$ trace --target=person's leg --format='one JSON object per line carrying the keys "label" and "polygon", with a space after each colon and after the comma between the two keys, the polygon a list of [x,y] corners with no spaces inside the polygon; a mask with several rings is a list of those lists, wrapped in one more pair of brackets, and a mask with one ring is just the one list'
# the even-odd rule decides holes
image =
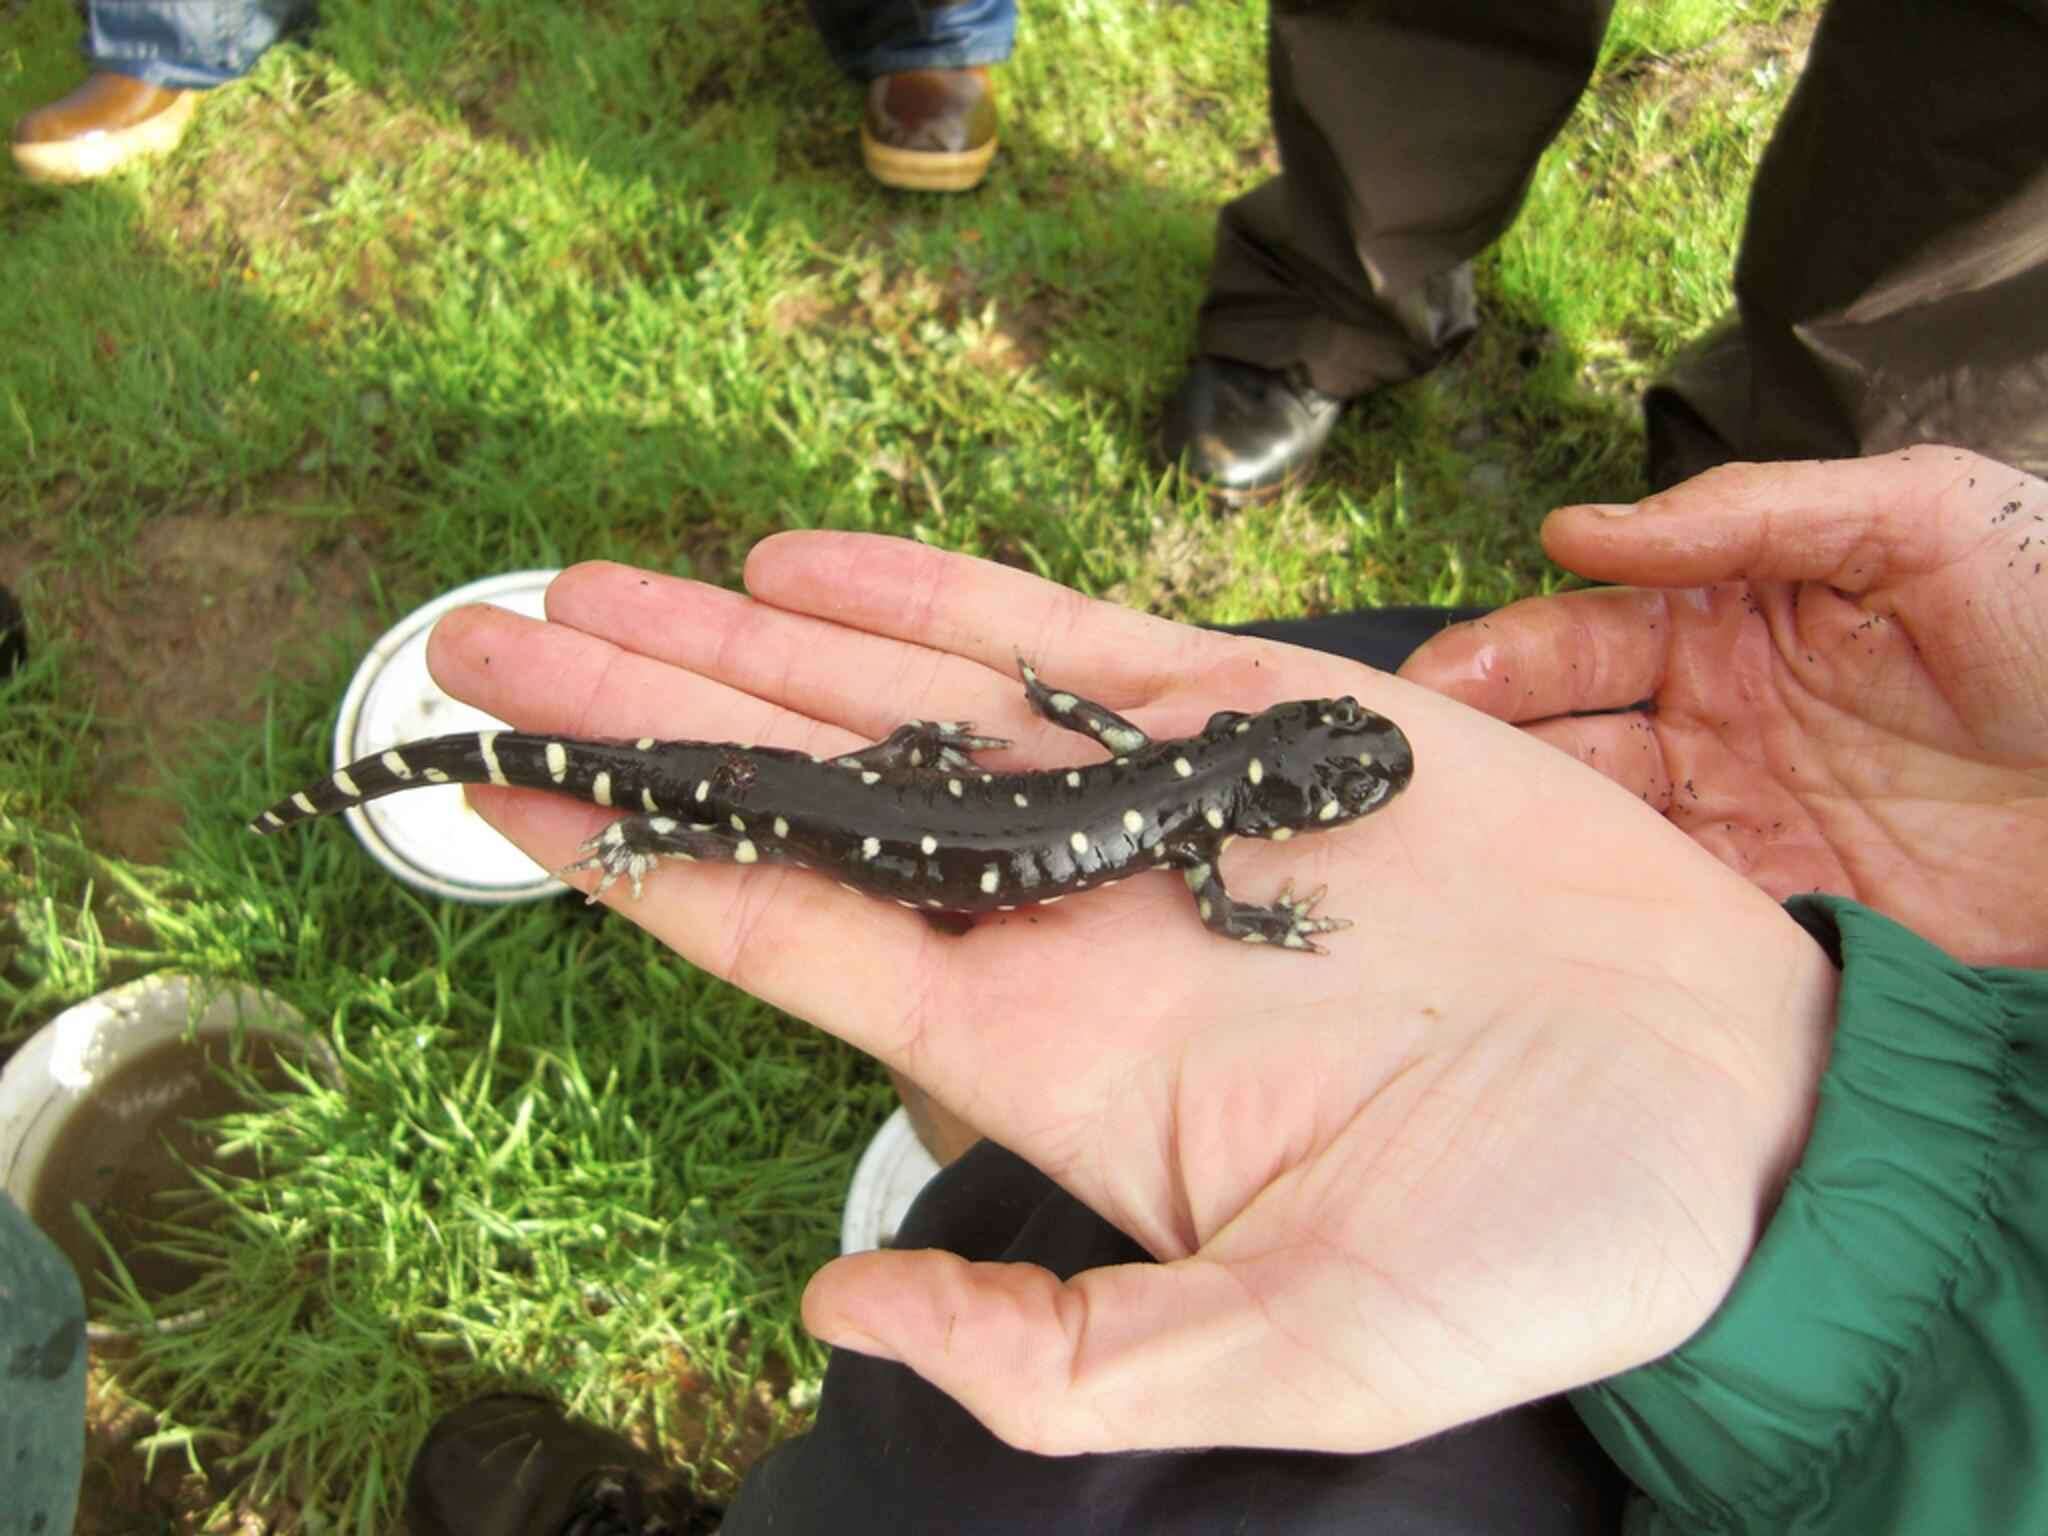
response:
{"label": "person's leg", "polygon": [[143,156],[165,153],[179,142],[195,110],[199,93],[247,73],[279,36],[313,17],[312,0],[87,0],[83,50],[92,72],[85,83],[60,99],[25,115],[15,126],[10,151],[19,171],[31,181],[54,184],[87,180],[109,174]]}
{"label": "person's leg", "polygon": [[86,1346],[85,1317],[80,1284],[70,1264],[4,1193],[0,1193],[0,1487],[9,1530],[63,1536],[72,1530],[84,1454]]}
{"label": "person's leg", "polygon": [[293,28],[310,21],[314,10],[311,0],[88,0],[84,52],[92,71],[119,74],[163,88],[202,91],[247,75],[271,46]]}
{"label": "person's leg", "polygon": [[1834,0],[1821,20],[1806,67],[1758,169],[1736,272],[1739,323],[1724,325],[1690,351],[1645,399],[1652,483],[1669,486],[1721,460],[1859,456],[1930,440],[1960,444],[2037,473],[2048,471],[2048,165],[2048,0],[1964,0],[1932,8],[1906,0]]}
{"label": "person's leg", "polygon": [[1015,0],[851,0],[810,0],[810,11],[821,38],[835,63],[853,79],[865,82],[885,74],[1000,64],[1011,55],[1016,22]]}
{"label": "person's leg", "polygon": [[812,16],[827,50],[845,73],[868,85],[861,134],[864,165],[883,184],[914,190],[954,191],[970,189],[983,178],[997,148],[998,122],[991,68],[1008,58],[1014,44],[1016,0],[809,0]]}
{"label": "person's leg", "polygon": [[[814,1430],[776,1450],[752,1471],[725,1518],[724,1536],[842,1536],[936,1530],[1024,1536],[1067,1529],[1286,1536],[1315,1532],[1398,1531],[1408,1536],[1586,1536],[1619,1531],[1625,1484],[1566,1406],[1558,1401],[1534,1405],[1396,1451],[1358,1456],[1230,1450],[1063,1457],[1032,1456],[999,1442],[953,1401],[900,1366],[841,1351],[829,1366]],[[1064,1276],[1092,1266],[1148,1261],[1142,1250],[1023,1161],[985,1141],[939,1175],[915,1204],[898,1238],[899,1246],[942,1247],[975,1261],[1031,1261]]]}
{"label": "person's leg", "polygon": [[1302,619],[1256,621],[1240,625],[1219,626],[1224,632],[1270,639],[1341,656],[1385,672],[1396,672],[1414,650],[1448,626],[1484,616],[1490,609],[1479,607],[1402,606],[1340,613]]}
{"label": "person's leg", "polygon": [[1468,263],[1506,228],[1525,195],[1536,161],[1568,117],[1596,62],[1613,0],[1557,0],[1506,7],[1487,0],[1361,0],[1341,5],[1272,0],[1268,76],[1283,173],[1222,210],[1209,287],[1198,316],[1196,367],[1168,410],[1161,449],[1225,495],[1247,500],[1300,478],[1343,400],[1414,376],[1448,357],[1477,325]]}

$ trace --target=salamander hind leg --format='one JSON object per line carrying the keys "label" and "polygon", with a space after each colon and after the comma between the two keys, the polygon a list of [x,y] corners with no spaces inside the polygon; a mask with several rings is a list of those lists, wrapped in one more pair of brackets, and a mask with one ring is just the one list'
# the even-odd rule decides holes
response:
{"label": "salamander hind leg", "polygon": [[633,815],[611,823],[581,845],[585,856],[562,869],[563,874],[591,867],[602,871],[600,881],[585,899],[593,904],[618,879],[628,879],[635,901],[641,897],[643,880],[662,858],[753,864],[763,859],[763,851],[746,835],[712,824],[686,822],[662,815]]}
{"label": "salamander hind leg", "polygon": [[1019,655],[1017,662],[1030,707],[1050,723],[1089,736],[1114,755],[1123,756],[1138,752],[1151,744],[1151,738],[1140,728],[1106,708],[1071,692],[1048,689],[1031,665]]}
{"label": "salamander hind leg", "polygon": [[864,749],[829,759],[832,764],[856,771],[876,773],[911,771],[965,772],[974,769],[973,752],[1000,750],[1011,745],[1010,740],[974,734],[968,722],[912,721],[896,728],[890,735]]}
{"label": "salamander hind leg", "polygon": [[1214,850],[1190,849],[1178,851],[1173,862],[1180,868],[1194,898],[1200,919],[1214,934],[1252,944],[1272,944],[1283,948],[1318,954],[1327,952],[1308,936],[1352,927],[1350,920],[1309,915],[1326,892],[1321,887],[1301,898],[1294,897],[1292,881],[1284,885],[1275,904],[1263,905],[1241,901],[1229,894],[1222,883]]}

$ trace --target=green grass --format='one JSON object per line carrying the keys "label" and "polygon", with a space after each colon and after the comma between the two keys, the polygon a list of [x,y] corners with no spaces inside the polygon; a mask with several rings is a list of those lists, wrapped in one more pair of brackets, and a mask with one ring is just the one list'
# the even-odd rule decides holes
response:
{"label": "green grass", "polygon": [[[1479,271],[1486,330],[1449,368],[1352,409],[1313,488],[1267,508],[1221,517],[1150,469],[1150,418],[1186,361],[1217,205],[1267,174],[1262,7],[1228,0],[1074,0],[1028,8],[1005,88],[1005,146],[990,182],[971,198],[909,198],[869,184],[853,149],[858,90],[832,74],[795,0],[600,0],[565,8],[513,0],[330,0],[323,29],[208,101],[186,146],[161,166],[55,196],[0,176],[0,575],[31,607],[37,660],[0,690],[0,1051],[61,1007],[130,974],[165,967],[255,981],[286,996],[342,1050],[347,1090],[284,1100],[242,1123],[269,1171],[211,1243],[234,1326],[157,1337],[120,1368],[122,1387],[159,1414],[159,1443],[247,1481],[234,1495],[343,1530],[384,1530],[409,1452],[430,1416],[491,1380],[534,1382],[609,1421],[642,1426],[715,1488],[802,1415],[822,1362],[794,1321],[802,1279],[832,1251],[843,1181],[889,1097],[871,1066],[663,955],[630,927],[561,903],[500,912],[447,909],[394,888],[337,828],[255,845],[234,820],[321,766],[333,705],[364,645],[411,605],[480,574],[604,555],[725,581],[755,538],[792,525],[884,530],[1005,559],[1077,587],[1192,620],[1229,620],[1389,601],[1504,602],[1553,583],[1532,533],[1548,506],[1640,491],[1637,395],[1664,360],[1723,312],[1749,172],[1789,87],[1818,0],[1624,0],[1594,86],[1539,171],[1524,216]],[[10,118],[77,79],[70,0],[18,0],[0,48],[0,111]]]}

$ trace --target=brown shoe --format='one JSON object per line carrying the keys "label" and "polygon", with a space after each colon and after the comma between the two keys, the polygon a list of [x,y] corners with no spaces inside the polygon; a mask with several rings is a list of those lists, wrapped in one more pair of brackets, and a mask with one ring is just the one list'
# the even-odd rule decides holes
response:
{"label": "brown shoe", "polygon": [[984,178],[997,147],[997,109],[990,69],[979,66],[960,69],[912,71],[881,75],[870,82],[861,135],[863,159],[869,172],[884,185],[922,191],[966,191]]}
{"label": "brown shoe", "polygon": [[119,73],[98,72],[65,97],[21,117],[13,132],[12,153],[16,165],[27,180],[48,184],[78,182],[104,176],[145,155],[165,153],[179,143],[202,92],[158,87]]}

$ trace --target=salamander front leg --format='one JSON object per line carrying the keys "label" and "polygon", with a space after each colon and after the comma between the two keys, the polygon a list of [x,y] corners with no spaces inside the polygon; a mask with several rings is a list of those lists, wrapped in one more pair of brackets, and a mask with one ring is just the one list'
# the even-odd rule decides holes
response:
{"label": "salamander front leg", "polygon": [[633,815],[611,823],[581,845],[585,856],[562,869],[563,874],[592,867],[603,871],[598,884],[585,899],[592,904],[618,879],[628,879],[635,901],[641,897],[643,880],[661,858],[751,864],[763,859],[763,851],[746,835],[713,824],[684,822],[664,815]]}
{"label": "salamander front leg", "polygon": [[969,722],[940,722],[912,721],[896,728],[884,739],[860,750],[829,759],[832,764],[853,770],[879,773],[903,771],[940,771],[958,773],[975,769],[971,753],[1003,749],[1011,745],[1009,740],[973,734]]}
{"label": "salamander front leg", "polygon": [[1253,944],[1269,943],[1289,949],[1321,954],[1327,952],[1308,936],[1352,927],[1350,920],[1309,915],[1326,891],[1320,887],[1303,898],[1294,898],[1292,881],[1284,885],[1275,904],[1264,906],[1241,901],[1229,895],[1220,878],[1217,849],[1186,843],[1175,847],[1169,861],[1180,870],[1193,896],[1202,922],[1215,934]]}
{"label": "salamander front leg", "polygon": [[1117,757],[1132,754],[1151,744],[1151,739],[1142,729],[1102,706],[1070,692],[1050,690],[1044,685],[1033,667],[1019,655],[1017,661],[1030,707],[1043,718],[1056,725],[1089,736]]}

